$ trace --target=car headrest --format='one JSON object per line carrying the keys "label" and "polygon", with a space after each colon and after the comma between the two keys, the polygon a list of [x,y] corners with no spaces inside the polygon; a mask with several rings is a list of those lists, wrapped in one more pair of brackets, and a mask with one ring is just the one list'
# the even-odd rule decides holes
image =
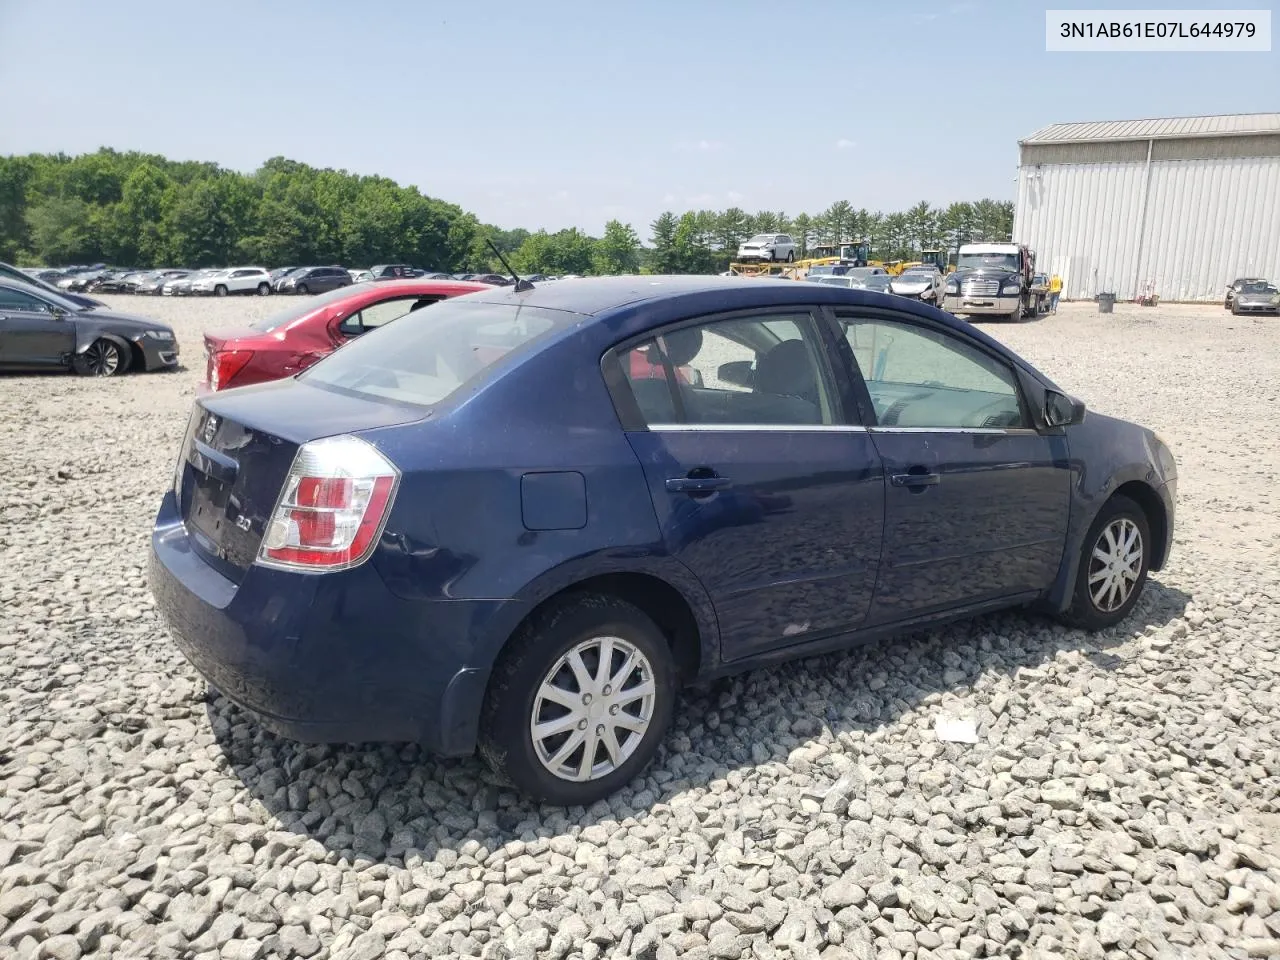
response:
{"label": "car headrest", "polygon": [[802,340],[787,340],[776,345],[760,358],[754,382],[757,391],[787,396],[802,397],[816,402],[817,386],[812,362],[807,345]]}
{"label": "car headrest", "polygon": [[688,328],[674,331],[663,335],[662,338],[668,359],[672,366],[678,368],[687,365],[697,356],[701,349],[703,341],[702,329],[698,328]]}

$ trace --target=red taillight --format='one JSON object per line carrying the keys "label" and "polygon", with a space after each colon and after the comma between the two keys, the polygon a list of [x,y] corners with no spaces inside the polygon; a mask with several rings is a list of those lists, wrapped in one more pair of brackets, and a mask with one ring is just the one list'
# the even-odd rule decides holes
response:
{"label": "red taillight", "polygon": [[351,568],[363,562],[371,554],[391,508],[399,478],[398,469],[367,442],[350,436],[321,439],[304,444],[298,451],[262,542],[258,559],[263,565],[318,572]]}
{"label": "red taillight", "polygon": [[216,351],[210,355],[208,363],[208,380],[211,391],[215,391],[229,387],[231,381],[246,365],[253,356],[253,351],[245,350]]}

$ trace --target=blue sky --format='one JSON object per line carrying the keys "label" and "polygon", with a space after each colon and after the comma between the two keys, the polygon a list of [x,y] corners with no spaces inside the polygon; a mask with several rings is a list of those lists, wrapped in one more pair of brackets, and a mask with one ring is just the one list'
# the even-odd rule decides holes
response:
{"label": "blue sky", "polygon": [[[145,0],[82,3],[51,0],[0,0],[0,153],[141,149],[250,171],[272,155],[409,182],[503,227],[580,227],[596,233],[612,216],[633,223],[644,238],[661,210],[725,206],[815,213],[839,198],[876,210],[980,198],[1013,199],[1018,138],[1058,121],[1280,110],[1280,54],[1052,54],[1044,52],[1044,4],[948,0],[893,3],[658,0],[622,4],[564,1],[468,4],[399,0],[186,4]],[[1058,1],[1054,8],[1106,6]]]}

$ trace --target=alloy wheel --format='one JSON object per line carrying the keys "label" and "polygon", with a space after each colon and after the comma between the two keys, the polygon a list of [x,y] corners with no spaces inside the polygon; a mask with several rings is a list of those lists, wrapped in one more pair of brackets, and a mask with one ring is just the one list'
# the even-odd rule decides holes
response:
{"label": "alloy wheel", "polygon": [[560,779],[585,783],[608,775],[622,765],[641,743],[654,717],[656,687],[653,667],[646,656],[634,645],[619,637],[605,636],[586,639],[568,650],[548,671],[535,693],[529,729],[536,756],[547,770]]}
{"label": "alloy wheel", "polygon": [[1121,516],[1116,518],[1104,527],[1094,544],[1090,559],[1088,587],[1092,602],[1098,610],[1109,613],[1119,609],[1127,602],[1142,571],[1144,543],[1137,525],[1130,518]]}
{"label": "alloy wheel", "polygon": [[120,361],[119,349],[114,344],[107,341],[99,340],[90,345],[85,354],[85,361],[91,373],[96,376],[110,376],[115,374],[119,367]]}

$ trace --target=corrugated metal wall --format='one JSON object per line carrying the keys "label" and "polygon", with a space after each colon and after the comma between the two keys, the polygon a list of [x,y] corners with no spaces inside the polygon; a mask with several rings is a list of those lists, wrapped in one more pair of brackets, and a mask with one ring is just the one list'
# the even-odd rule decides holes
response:
{"label": "corrugated metal wall", "polygon": [[1133,299],[1149,281],[1163,300],[1220,300],[1230,280],[1249,273],[1280,281],[1280,157],[1152,161],[1148,186],[1145,163],[1115,162],[1046,165],[1020,168],[1013,237],[1036,251],[1039,270],[1063,275],[1065,299],[1087,299],[1104,290],[1115,291],[1121,299]]}

